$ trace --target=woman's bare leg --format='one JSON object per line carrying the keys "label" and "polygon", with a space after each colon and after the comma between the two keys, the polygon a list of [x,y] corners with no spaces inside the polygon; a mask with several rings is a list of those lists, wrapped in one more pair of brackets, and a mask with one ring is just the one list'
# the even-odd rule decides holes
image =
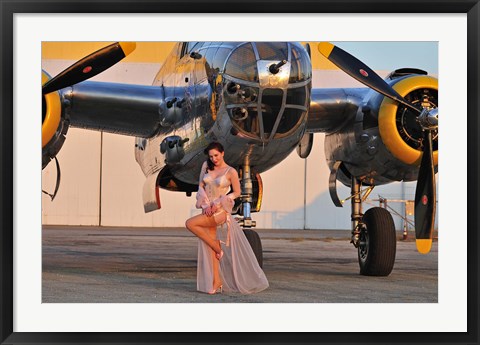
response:
{"label": "woman's bare leg", "polygon": [[208,245],[215,253],[221,253],[221,248],[219,243],[216,239],[211,237],[209,229],[217,226],[214,217],[208,217],[202,214],[200,214],[188,219],[185,224],[187,229],[189,230]]}
{"label": "woman's bare leg", "polygon": [[[216,258],[215,255],[215,251],[211,250],[211,259],[213,263],[213,290],[215,290],[221,286],[222,284],[221,279],[219,273],[219,262]],[[216,227],[211,227],[209,230],[210,235],[215,241],[216,239]]]}

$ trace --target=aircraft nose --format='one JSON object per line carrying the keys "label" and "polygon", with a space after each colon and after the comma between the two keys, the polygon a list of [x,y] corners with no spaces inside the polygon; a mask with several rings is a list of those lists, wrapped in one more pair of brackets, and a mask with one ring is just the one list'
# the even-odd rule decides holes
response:
{"label": "aircraft nose", "polygon": [[238,46],[232,52],[226,62],[224,75],[226,88],[224,94],[224,98],[227,110],[234,126],[239,132],[266,142],[274,138],[287,136],[301,125],[308,109],[309,101],[308,95],[311,85],[311,78],[312,74],[309,55],[306,50],[298,43],[275,42],[248,42]]}

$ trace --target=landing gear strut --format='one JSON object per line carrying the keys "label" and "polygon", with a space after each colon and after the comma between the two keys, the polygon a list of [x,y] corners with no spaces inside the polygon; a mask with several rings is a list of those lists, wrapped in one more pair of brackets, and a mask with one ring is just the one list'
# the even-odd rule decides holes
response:
{"label": "landing gear strut", "polygon": [[243,166],[242,167],[242,174],[240,183],[241,185],[241,198],[243,213],[243,219],[239,222],[242,227],[247,228],[251,228],[256,226],[256,222],[251,219],[251,204],[253,200],[253,185],[251,177],[251,172],[249,158],[245,157]]}
{"label": "landing gear strut", "polygon": [[[360,268],[360,274],[370,276],[388,276],[392,271],[394,264],[396,252],[396,239],[395,226],[391,214],[383,208],[379,207],[374,207],[367,210],[365,214],[362,214],[362,198],[360,190],[361,183],[357,178],[352,177],[351,193],[352,195],[351,201],[352,211],[351,217],[352,221],[352,235],[351,242],[358,250],[358,257]],[[367,193],[371,192],[371,188]],[[363,199],[367,198],[364,195]]]}
{"label": "landing gear strut", "polygon": [[263,267],[263,253],[261,241],[259,235],[251,228],[256,226],[256,222],[251,219],[251,204],[253,200],[253,185],[252,181],[249,157],[245,157],[240,181],[241,187],[242,216],[239,222],[240,225],[243,229],[244,233],[252,248],[260,267]]}

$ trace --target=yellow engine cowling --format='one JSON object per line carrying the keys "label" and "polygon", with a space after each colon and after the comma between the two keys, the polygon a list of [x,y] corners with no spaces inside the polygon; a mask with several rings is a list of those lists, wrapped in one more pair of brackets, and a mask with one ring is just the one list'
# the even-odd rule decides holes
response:
{"label": "yellow engine cowling", "polygon": [[[383,142],[392,155],[401,161],[410,165],[419,166],[423,154],[422,150],[412,147],[405,142],[400,133],[397,126],[397,112],[399,108],[399,103],[389,98],[385,97],[379,109],[378,120],[379,132]],[[417,90],[424,89],[434,90],[438,91],[438,80],[434,77],[423,75],[418,75],[402,79],[392,87],[403,97]],[[434,165],[438,165],[438,150],[433,151]]]}
{"label": "yellow engine cowling", "polygon": [[[65,113],[62,104],[62,95],[58,92],[52,92],[42,96],[42,169],[46,167],[50,161],[50,160],[54,158],[60,150],[65,140],[65,136],[69,126],[69,122],[65,118]],[[42,85],[46,83],[51,77],[46,72],[42,71]]]}

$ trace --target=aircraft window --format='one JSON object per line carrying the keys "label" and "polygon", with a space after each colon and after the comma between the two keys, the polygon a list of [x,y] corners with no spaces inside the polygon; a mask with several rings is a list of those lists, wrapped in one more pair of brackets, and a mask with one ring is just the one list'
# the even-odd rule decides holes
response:
{"label": "aircraft window", "polygon": [[285,108],[283,114],[276,132],[276,136],[280,134],[284,134],[295,128],[301,118],[304,111],[300,109],[289,108]]}
{"label": "aircraft window", "polygon": [[184,57],[187,53],[189,44],[191,43],[189,42],[184,42],[181,46],[180,55],[180,59]]}
{"label": "aircraft window", "polygon": [[279,89],[265,89],[262,95],[262,112],[263,126],[265,134],[267,135],[272,132],[275,123],[281,107],[283,95],[283,90]]}
{"label": "aircraft window", "polygon": [[299,51],[299,47],[292,46],[292,50],[291,69],[289,81],[290,83],[301,82],[311,78],[311,67],[309,62],[307,59],[307,54],[303,54]]}
{"label": "aircraft window", "polygon": [[183,55],[183,53],[187,48],[187,42],[178,42],[175,48],[173,49],[176,49],[177,55],[180,59]]}
{"label": "aircraft window", "polygon": [[224,99],[230,104],[247,104],[256,103],[259,93],[259,89],[254,87],[245,86],[239,85],[233,82],[228,82],[224,90]]}
{"label": "aircraft window", "polygon": [[212,66],[212,61],[215,54],[217,50],[217,48],[213,47],[203,50],[202,53],[205,58],[205,62],[207,71],[207,75],[211,83],[216,76],[218,72],[218,68]]}
{"label": "aircraft window", "polygon": [[[203,49],[202,55],[204,55],[208,63],[212,65],[212,62],[216,53],[218,49],[217,47],[211,47],[204,50]],[[217,66],[212,66],[212,68],[215,68]]]}
{"label": "aircraft window", "polygon": [[299,87],[295,88],[292,88],[287,90],[287,95],[286,104],[305,106],[306,106],[305,101],[306,103],[306,87]]}
{"label": "aircraft window", "polygon": [[221,47],[230,49],[231,50],[238,46],[240,44],[237,42],[228,42],[225,41],[221,42],[216,42],[219,43]]}
{"label": "aircraft window", "polygon": [[288,60],[288,47],[286,43],[280,42],[266,42],[262,43],[255,43],[261,60]]}
{"label": "aircraft window", "polygon": [[257,65],[255,55],[252,47],[250,43],[243,45],[236,49],[229,58],[225,69],[225,73],[237,78],[249,81],[258,81],[258,76]]}
{"label": "aircraft window", "polygon": [[254,134],[259,138],[260,134],[258,115],[257,107],[256,105],[247,108],[248,114],[247,116],[244,116],[240,113],[237,114],[239,108],[235,109],[235,108],[228,110],[230,111],[230,115],[236,125],[243,131],[249,133]]}
{"label": "aircraft window", "polygon": [[231,49],[227,48],[219,48],[214,56],[212,64],[213,68],[218,69],[221,71],[223,70],[225,63],[226,59],[228,55],[231,51]]}
{"label": "aircraft window", "polygon": [[202,46],[202,42],[188,42],[187,51],[188,54],[201,48]]}
{"label": "aircraft window", "polygon": [[182,48],[180,58],[182,58],[186,55],[191,53],[192,51],[196,51],[200,49],[202,46],[203,42],[184,42],[182,46]]}

